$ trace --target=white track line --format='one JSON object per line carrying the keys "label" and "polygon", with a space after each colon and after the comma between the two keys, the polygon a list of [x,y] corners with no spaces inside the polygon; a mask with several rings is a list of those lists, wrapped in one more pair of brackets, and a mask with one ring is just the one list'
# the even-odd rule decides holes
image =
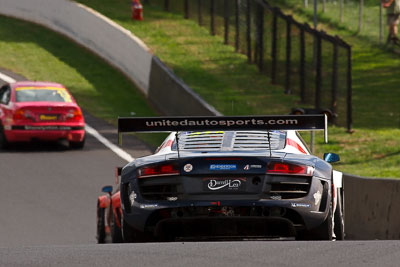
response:
{"label": "white track line", "polygon": [[12,83],[16,82],[16,80],[0,72],[0,79],[8,83]]}
{"label": "white track line", "polygon": [[[85,128],[86,132],[95,137],[98,141],[102,143],[120,157],[128,162],[130,162],[134,160],[134,158],[129,154],[125,151],[120,148],[109,141],[104,137],[96,130],[90,126],[86,123]],[[0,79],[8,83],[12,83],[16,82],[16,80],[0,72]]]}
{"label": "white track line", "polygon": [[109,141],[93,128],[87,124],[86,123],[85,128],[86,132],[90,134],[96,138],[96,139],[102,143],[120,157],[125,160],[129,162],[133,161],[134,159],[132,156],[125,151],[120,148]]}

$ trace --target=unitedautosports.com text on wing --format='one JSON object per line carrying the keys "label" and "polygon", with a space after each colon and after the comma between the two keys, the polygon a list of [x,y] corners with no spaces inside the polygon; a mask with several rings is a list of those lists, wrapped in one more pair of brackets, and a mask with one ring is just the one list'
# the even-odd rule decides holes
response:
{"label": "unitedautosports.com text on wing", "polygon": [[170,120],[148,121],[145,122],[146,126],[150,127],[169,126],[224,126],[231,127],[229,126],[256,125],[258,126],[263,125],[297,125],[299,120],[293,119],[277,119],[279,120],[271,119],[266,121],[258,119],[234,120],[189,120],[185,119],[183,120]]}

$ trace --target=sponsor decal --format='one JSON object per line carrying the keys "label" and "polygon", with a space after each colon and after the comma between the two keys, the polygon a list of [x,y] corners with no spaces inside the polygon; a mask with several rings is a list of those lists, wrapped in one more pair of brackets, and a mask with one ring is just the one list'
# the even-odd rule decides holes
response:
{"label": "sponsor decal", "polygon": [[246,178],[204,178],[203,180],[205,181],[204,186],[206,190],[216,191],[220,190],[221,191],[227,191],[234,190],[232,191],[244,190],[245,188]]}
{"label": "sponsor decal", "polygon": [[211,164],[210,166],[210,170],[235,170],[237,169],[237,165],[235,164]]}
{"label": "sponsor decal", "polygon": [[65,126],[32,126],[26,125],[25,128],[27,130],[71,130],[71,127]]}
{"label": "sponsor decal", "polygon": [[280,200],[283,198],[279,195],[271,195],[270,198],[274,200]]}
{"label": "sponsor decal", "polygon": [[315,205],[318,205],[321,200],[322,196],[321,192],[318,190],[317,192],[313,194],[313,196],[315,200]]}
{"label": "sponsor decal", "polygon": [[244,170],[255,169],[261,169],[262,167],[262,165],[246,165],[244,168]]}
{"label": "sponsor decal", "polygon": [[310,204],[304,203],[291,203],[291,207],[295,208],[299,207],[306,208],[310,208],[311,206]]}
{"label": "sponsor decal", "polygon": [[250,168],[258,169],[262,168],[262,165],[250,165]]}
{"label": "sponsor decal", "polygon": [[129,201],[130,199],[131,206],[133,206],[136,198],[137,196],[135,192],[132,192],[129,196]]}
{"label": "sponsor decal", "polygon": [[272,117],[264,117],[244,119],[236,119],[234,118],[226,120],[227,119],[199,119],[195,120],[181,119],[176,118],[174,119],[163,119],[159,120],[155,119],[148,119],[144,122],[147,127],[175,126],[219,126],[232,127],[239,126],[255,126],[278,125],[299,125],[299,119],[288,116],[282,116],[282,118]]}
{"label": "sponsor decal", "polygon": [[236,130],[242,129],[257,130],[306,130],[310,129],[315,130],[325,130],[325,115],[320,114],[316,115],[309,115],[305,116],[293,115],[267,116],[210,116],[188,117],[166,117],[118,118],[118,133],[129,132],[135,132],[174,131],[188,131],[195,132],[204,130],[209,131]]}
{"label": "sponsor decal", "polygon": [[157,208],[158,206],[158,204],[141,204],[140,207],[142,209],[148,209]]}
{"label": "sponsor decal", "polygon": [[58,116],[57,115],[53,115],[41,114],[39,117],[40,120],[57,120],[58,118]]}
{"label": "sponsor decal", "polygon": [[189,164],[186,164],[184,167],[184,171],[187,172],[191,172],[193,169],[193,165]]}

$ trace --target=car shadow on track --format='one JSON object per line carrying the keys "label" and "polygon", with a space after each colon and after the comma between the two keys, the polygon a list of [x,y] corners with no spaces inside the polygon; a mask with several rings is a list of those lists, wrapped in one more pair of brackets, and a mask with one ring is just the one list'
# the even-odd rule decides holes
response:
{"label": "car shadow on track", "polygon": [[37,141],[34,141],[30,142],[22,142],[12,143],[8,144],[7,148],[5,149],[0,150],[0,153],[11,153],[32,152],[60,152],[70,150],[68,143],[63,141],[49,142]]}

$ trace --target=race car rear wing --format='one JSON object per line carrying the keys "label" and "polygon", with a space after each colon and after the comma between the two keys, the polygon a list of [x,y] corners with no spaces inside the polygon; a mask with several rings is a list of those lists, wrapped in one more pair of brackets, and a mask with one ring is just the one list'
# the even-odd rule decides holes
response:
{"label": "race car rear wing", "polygon": [[285,130],[308,131],[324,130],[324,135],[325,143],[328,143],[327,124],[327,116],[324,114],[318,114],[316,115],[289,115],[267,116],[217,116],[175,117],[122,117],[118,118],[118,127],[119,143],[122,144],[122,134],[129,132],[154,132],[205,131],[216,130],[220,131],[239,130],[264,130],[268,131],[275,130]]}

